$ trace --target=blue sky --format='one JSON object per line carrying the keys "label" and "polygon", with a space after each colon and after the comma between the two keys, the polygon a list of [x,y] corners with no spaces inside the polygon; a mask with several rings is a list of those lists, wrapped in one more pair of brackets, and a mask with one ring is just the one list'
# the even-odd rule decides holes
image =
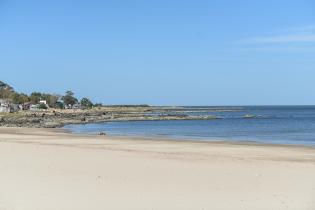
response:
{"label": "blue sky", "polygon": [[95,102],[102,102],[106,104],[138,104],[143,103],[155,105],[216,105],[315,104],[315,3],[311,0],[238,0],[207,0],[144,0],[72,1],[68,0],[40,1],[31,0],[27,1],[0,0],[0,80],[6,81],[19,91],[29,93],[34,90],[45,92],[62,93],[70,88],[80,97],[88,96]]}

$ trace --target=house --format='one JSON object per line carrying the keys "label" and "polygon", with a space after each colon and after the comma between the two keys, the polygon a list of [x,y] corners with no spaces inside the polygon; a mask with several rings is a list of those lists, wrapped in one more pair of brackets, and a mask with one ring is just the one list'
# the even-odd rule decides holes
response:
{"label": "house", "polygon": [[27,102],[22,105],[22,110],[29,110],[32,104],[31,102]]}
{"label": "house", "polygon": [[20,109],[18,104],[13,104],[8,101],[4,99],[0,99],[0,112],[12,113],[13,112],[18,112]]}
{"label": "house", "polygon": [[34,104],[30,105],[29,110],[32,111],[43,111],[47,110],[48,107],[49,106],[43,103],[38,103],[40,104]]}
{"label": "house", "polygon": [[35,104],[31,105],[30,104],[29,110],[32,111],[40,111],[39,104],[33,105]]}
{"label": "house", "polygon": [[81,104],[79,103],[77,103],[73,105],[72,108],[73,109],[81,109]]}
{"label": "house", "polygon": [[66,108],[65,105],[62,100],[58,100],[55,104],[55,106],[61,109]]}
{"label": "house", "polygon": [[11,112],[11,108],[9,106],[2,104],[0,106],[0,112],[10,113]]}
{"label": "house", "polygon": [[9,113],[11,110],[9,104],[9,102],[3,99],[0,99],[0,112],[4,112]]}
{"label": "house", "polygon": [[16,112],[20,111],[20,107],[19,104],[9,104],[10,108],[10,112]]}
{"label": "house", "polygon": [[41,100],[40,99],[39,104],[43,104],[47,105],[47,101],[45,100]]}
{"label": "house", "polygon": [[65,109],[72,109],[72,105],[70,104],[66,104],[64,105]]}
{"label": "house", "polygon": [[44,104],[48,109],[49,107],[49,106],[46,100],[41,100],[40,99],[39,104]]}
{"label": "house", "polygon": [[81,109],[82,108],[80,103],[78,103],[71,105],[72,104],[65,105],[65,109]]}

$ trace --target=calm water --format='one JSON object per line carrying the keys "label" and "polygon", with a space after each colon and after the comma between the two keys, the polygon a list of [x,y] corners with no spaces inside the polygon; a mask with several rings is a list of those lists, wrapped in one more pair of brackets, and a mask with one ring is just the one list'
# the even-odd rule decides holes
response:
{"label": "calm water", "polygon": [[[95,124],[79,125],[69,125],[64,127],[78,133],[97,133],[101,131],[111,135],[155,136],[186,139],[207,140],[251,141],[267,143],[286,144],[295,144],[315,146],[315,106],[253,106],[251,107],[241,107],[240,111],[231,111],[213,112],[195,111],[187,114],[196,115],[213,115],[221,117],[221,119],[213,120],[194,120],[172,121],[144,121],[122,122],[112,122]],[[244,118],[245,115],[255,115],[255,118]]]}

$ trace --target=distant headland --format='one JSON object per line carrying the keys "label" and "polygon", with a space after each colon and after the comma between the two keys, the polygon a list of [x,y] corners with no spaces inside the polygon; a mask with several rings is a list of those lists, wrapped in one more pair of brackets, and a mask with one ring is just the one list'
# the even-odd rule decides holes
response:
{"label": "distant headland", "polygon": [[[30,94],[20,93],[8,84],[0,81],[0,126],[13,127],[42,127],[46,128],[61,127],[68,124],[79,124],[100,122],[115,121],[155,120],[205,120],[218,119],[220,118],[212,115],[190,115],[187,113],[194,111],[207,111],[210,109],[213,111],[222,111],[223,108],[202,108],[170,106],[152,106],[143,104],[137,105],[106,105],[99,103],[93,103],[89,98],[85,97],[79,100],[72,91],[66,91],[64,95],[36,92]],[[238,111],[238,109],[227,109],[224,111]]]}

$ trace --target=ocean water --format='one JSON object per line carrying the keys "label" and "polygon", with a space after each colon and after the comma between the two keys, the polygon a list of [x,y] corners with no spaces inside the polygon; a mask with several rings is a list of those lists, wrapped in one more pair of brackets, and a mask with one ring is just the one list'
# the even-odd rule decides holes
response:
{"label": "ocean water", "polygon": [[[64,127],[76,133],[95,133],[104,132],[110,135],[144,136],[157,137],[164,137],[172,139],[208,140],[211,141],[217,140],[238,141],[251,141],[264,143],[281,144],[291,144],[315,146],[315,106],[247,106],[243,107],[216,107],[219,109],[223,109],[223,111],[215,112],[208,109],[215,107],[187,107],[185,114],[194,115],[214,115],[220,117],[220,119],[212,120],[192,120],[152,121],[109,122],[103,123],[79,125],[69,125]],[[192,108],[193,112],[188,110]]]}

